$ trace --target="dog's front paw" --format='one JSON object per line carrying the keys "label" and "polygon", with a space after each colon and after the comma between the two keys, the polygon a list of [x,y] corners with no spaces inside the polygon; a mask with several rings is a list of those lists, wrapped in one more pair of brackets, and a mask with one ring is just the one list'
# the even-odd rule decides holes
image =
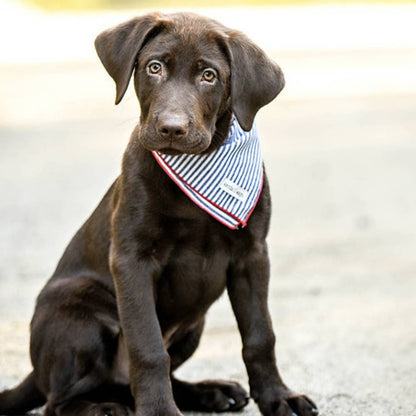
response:
{"label": "dog's front paw", "polygon": [[313,401],[304,395],[297,394],[289,390],[284,389],[280,389],[276,391],[265,393],[256,400],[262,415],[267,416],[317,416],[319,412],[318,412],[317,407]]}
{"label": "dog's front paw", "polygon": [[208,380],[196,383],[189,383],[172,378],[172,384],[175,401],[181,410],[191,411],[214,412],[238,411],[248,404],[249,396],[245,389],[239,384],[235,382],[220,380]]}

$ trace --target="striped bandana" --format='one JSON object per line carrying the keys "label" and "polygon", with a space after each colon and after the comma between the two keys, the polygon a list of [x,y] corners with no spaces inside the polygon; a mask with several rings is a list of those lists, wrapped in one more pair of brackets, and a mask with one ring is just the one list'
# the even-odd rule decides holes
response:
{"label": "striped bandana", "polygon": [[257,203],[263,187],[263,163],[256,123],[249,132],[243,130],[234,117],[226,142],[212,153],[205,155],[182,154],[175,156],[167,155],[156,151],[152,152],[156,160],[165,172],[194,203],[224,225],[232,229],[236,229],[245,226]]}

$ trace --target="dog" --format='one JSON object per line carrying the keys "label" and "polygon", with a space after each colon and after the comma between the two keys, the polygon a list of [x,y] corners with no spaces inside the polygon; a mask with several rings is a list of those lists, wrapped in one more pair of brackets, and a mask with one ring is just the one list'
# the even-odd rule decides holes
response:
{"label": "dog", "polygon": [[[122,171],[93,213],[69,243],[52,276],[38,296],[31,326],[30,350],[33,370],[21,384],[0,394],[0,414],[20,414],[45,404],[45,415],[122,416],[179,416],[186,410],[216,412],[241,410],[252,397],[264,416],[311,416],[319,413],[312,400],[289,389],[280,378],[275,359],[275,339],[267,304],[269,268],[266,240],[271,212],[269,187],[258,152],[254,118],[259,109],[274,99],[285,85],[281,68],[242,33],[232,30],[213,20],[189,13],[164,14],[152,13],[128,21],[101,33],[95,40],[97,54],[116,85],[116,105],[121,101],[132,77],[141,110],[139,123],[134,130],[123,157]],[[173,373],[197,349],[208,307],[227,289],[242,339],[242,352],[249,378],[250,396],[238,383],[218,380],[189,383],[176,378]],[[200,182],[206,187],[217,178],[221,169],[227,172],[211,200],[202,192]],[[193,182],[185,175],[205,162],[204,170],[197,170],[199,180]]]}

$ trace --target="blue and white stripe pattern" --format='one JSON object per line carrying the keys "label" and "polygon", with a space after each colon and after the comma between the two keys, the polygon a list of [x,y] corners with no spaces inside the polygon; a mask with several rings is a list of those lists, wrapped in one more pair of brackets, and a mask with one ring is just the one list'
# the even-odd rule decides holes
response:
{"label": "blue and white stripe pattern", "polygon": [[263,163],[256,123],[249,132],[244,131],[234,117],[226,142],[211,154],[203,155],[184,154],[175,156],[167,155],[153,150],[153,155],[159,164],[168,175],[193,202],[223,224],[232,229],[236,229],[245,226],[257,203],[263,187]]}

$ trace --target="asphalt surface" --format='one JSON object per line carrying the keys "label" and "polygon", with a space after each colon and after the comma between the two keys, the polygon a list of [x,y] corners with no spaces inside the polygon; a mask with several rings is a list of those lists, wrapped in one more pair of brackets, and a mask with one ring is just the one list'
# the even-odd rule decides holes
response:
{"label": "asphalt surface", "polygon": [[[283,68],[288,82],[285,91],[259,114],[258,121],[264,155],[273,197],[273,216],[269,239],[272,268],[270,307],[278,340],[276,348],[279,366],[286,383],[294,389],[309,394],[317,403],[323,416],[416,416],[416,117],[416,52],[410,45],[349,48],[344,45],[341,49],[269,50]],[[138,116],[138,107],[131,90],[118,108],[113,106],[113,84],[97,62],[85,58],[78,60],[33,63],[6,62],[0,65],[0,196],[0,388],[12,386],[30,370],[28,354],[28,326],[36,295],[50,274],[69,239],[91,212],[119,171],[121,155]],[[183,378],[194,380],[209,378],[230,378],[248,384],[240,353],[241,345],[232,312],[225,296],[211,308],[201,346],[195,355],[177,374]],[[242,414],[259,415],[256,407],[251,404]]]}

